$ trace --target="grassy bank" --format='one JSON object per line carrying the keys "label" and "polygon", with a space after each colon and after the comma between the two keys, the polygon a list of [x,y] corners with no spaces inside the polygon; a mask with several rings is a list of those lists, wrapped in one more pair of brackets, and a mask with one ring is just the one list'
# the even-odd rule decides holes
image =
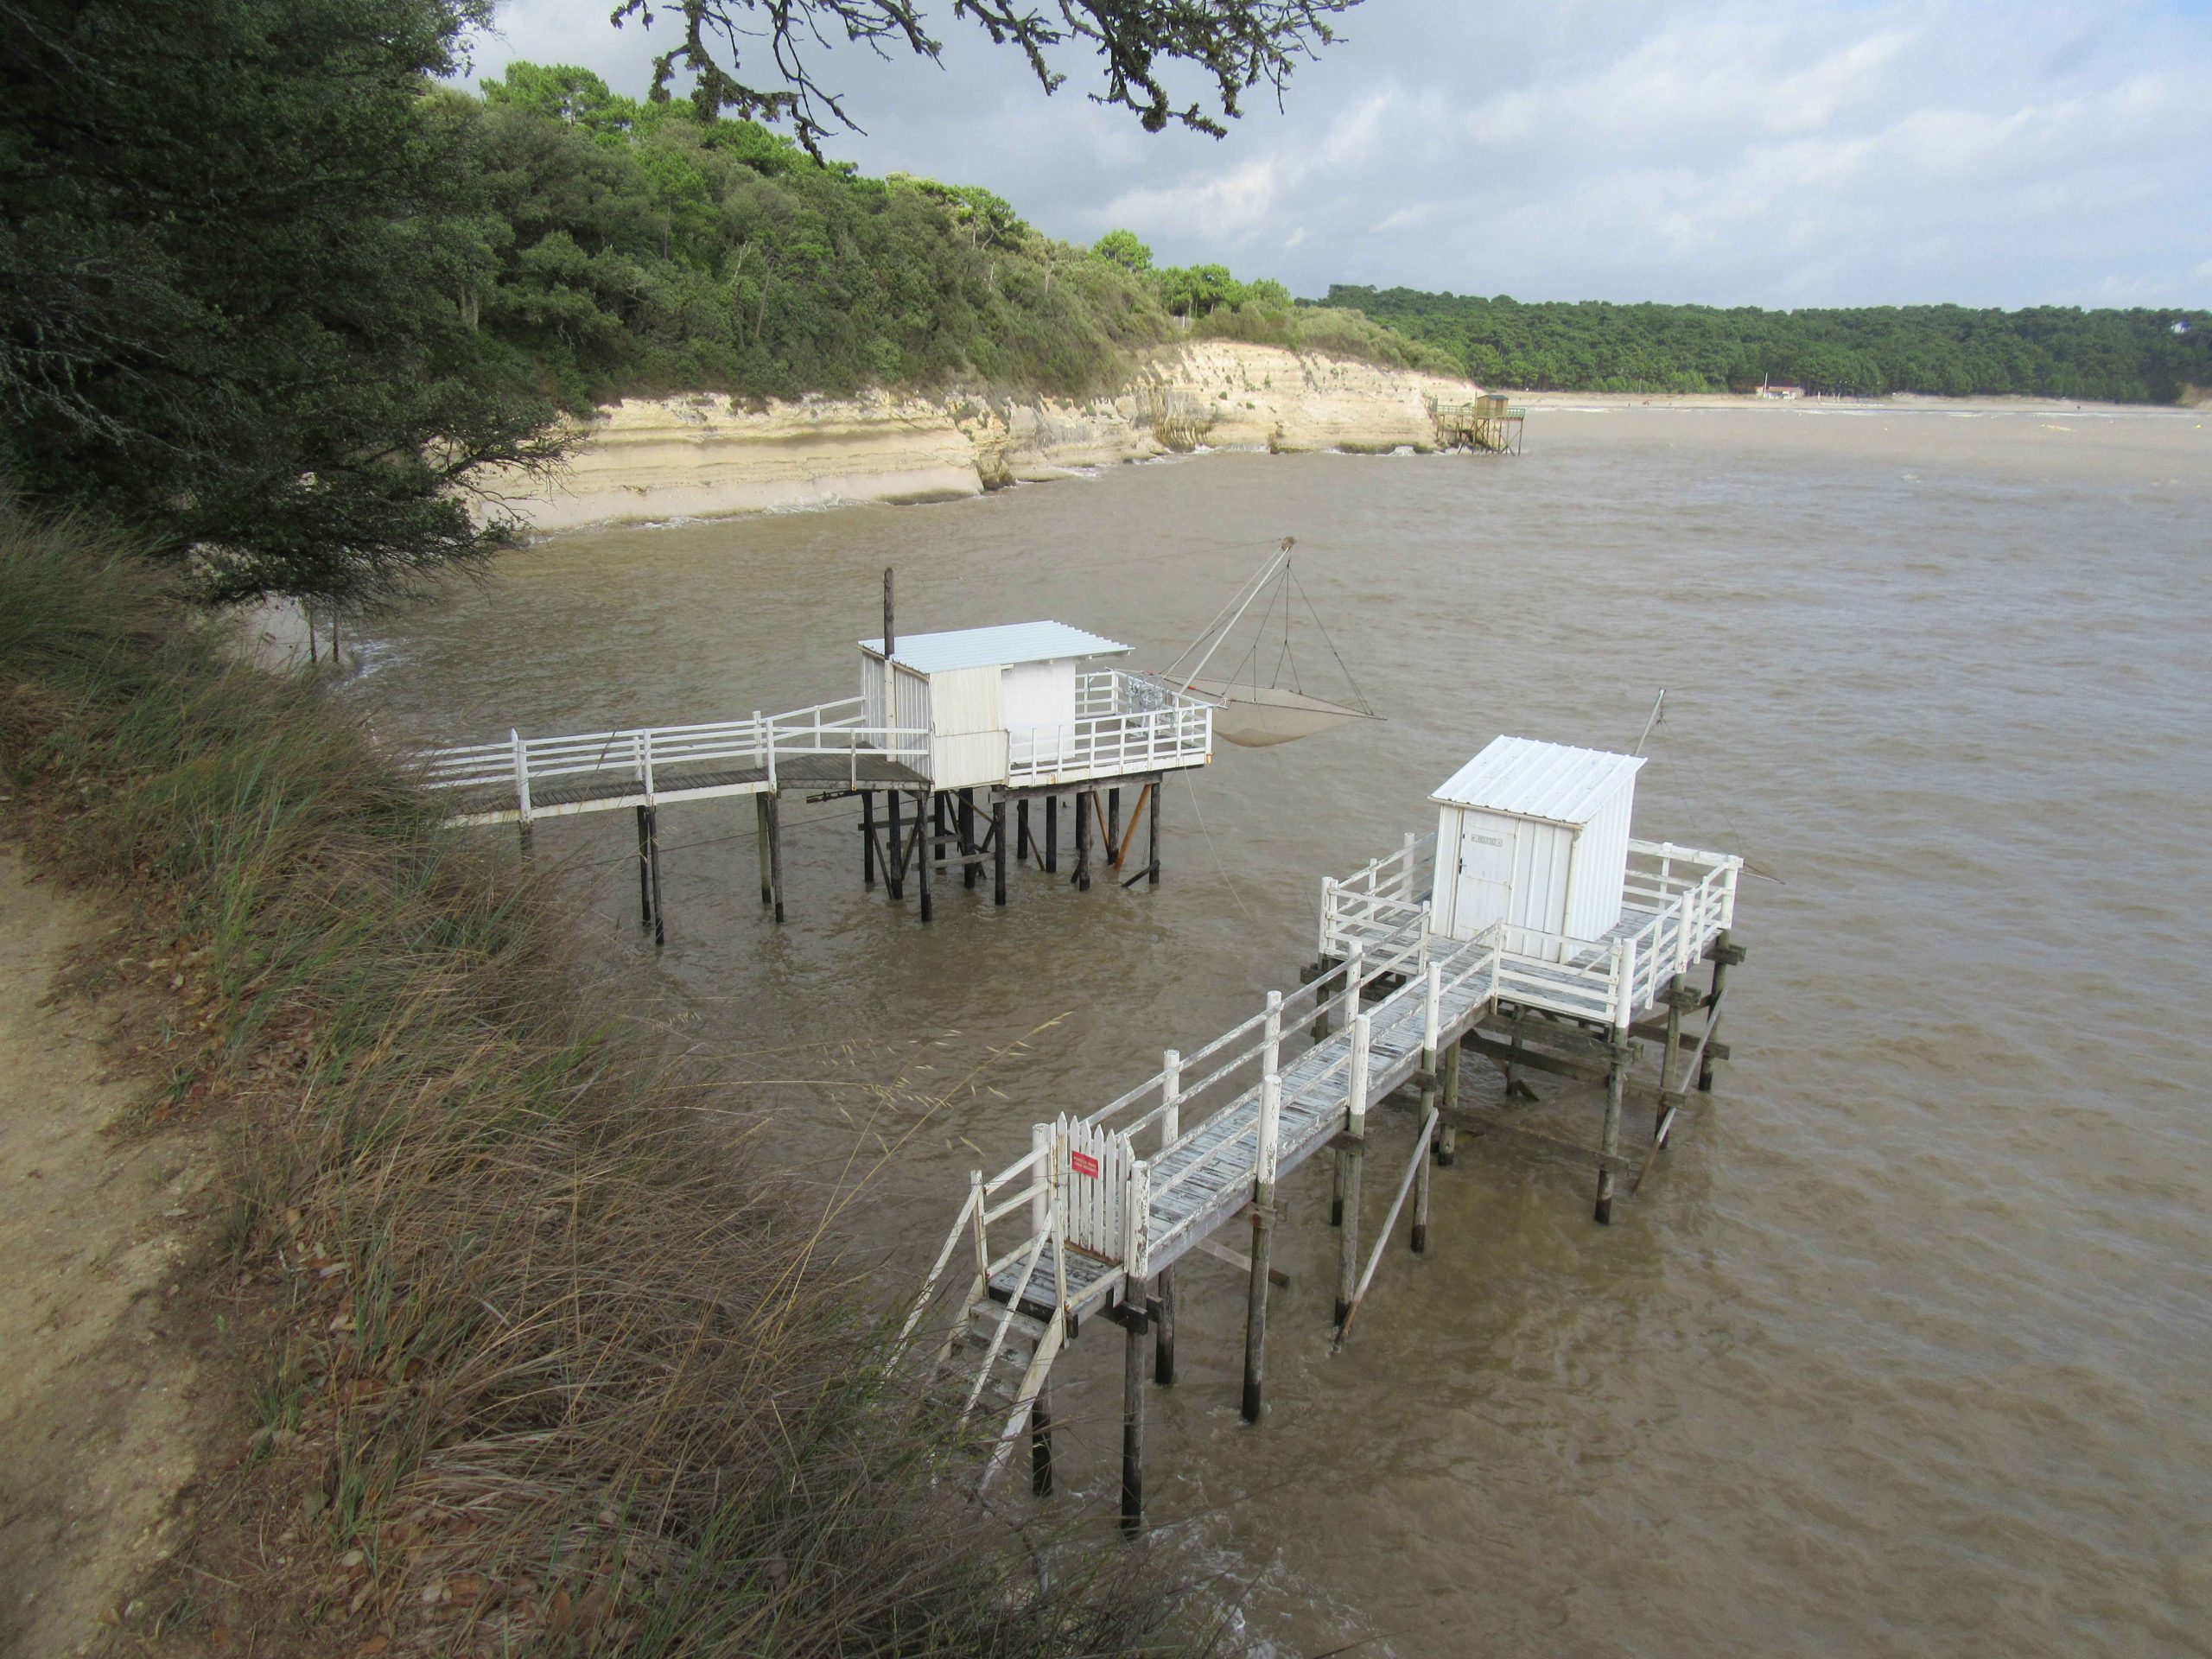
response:
{"label": "grassy bank", "polygon": [[701,1133],[686,1080],[583,1001],[550,887],[454,844],[393,764],[304,683],[237,665],[130,554],[77,527],[42,527],[0,513],[0,753],[16,833],[60,876],[118,897],[135,920],[116,960],[92,976],[134,977],[159,994],[155,1116],[200,1123],[225,1148],[201,1290],[236,1395],[211,1424],[212,1459],[187,1560],[147,1601],[170,1634],[259,1653],[431,1652],[1091,1655],[1157,1643],[1162,1602],[1134,1585],[1077,1573],[1049,1596],[941,1471],[958,1452],[929,1432],[820,1228]]}

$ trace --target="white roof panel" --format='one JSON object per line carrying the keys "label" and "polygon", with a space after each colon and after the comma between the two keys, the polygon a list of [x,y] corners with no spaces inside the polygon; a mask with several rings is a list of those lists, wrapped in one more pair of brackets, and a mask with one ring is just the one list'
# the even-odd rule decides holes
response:
{"label": "white roof panel", "polygon": [[[893,659],[922,674],[990,665],[1000,665],[1126,653],[1131,647],[1057,621],[1046,620],[899,637]],[[880,657],[884,643],[880,637],[858,642],[863,650]]]}
{"label": "white roof panel", "polygon": [[1499,736],[1441,785],[1432,798],[1435,801],[1574,826],[1586,824],[1616,792],[1629,783],[1644,762],[1641,758],[1510,736]]}

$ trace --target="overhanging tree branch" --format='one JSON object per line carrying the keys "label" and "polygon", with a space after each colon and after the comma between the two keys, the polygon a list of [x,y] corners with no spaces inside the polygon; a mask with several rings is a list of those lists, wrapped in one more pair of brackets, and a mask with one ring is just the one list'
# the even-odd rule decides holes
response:
{"label": "overhanging tree branch", "polygon": [[[1090,94],[1094,103],[1129,110],[1149,132],[1175,124],[1219,137],[1241,111],[1242,95],[1264,84],[1279,98],[1295,64],[1336,38],[1330,22],[1360,0],[952,0],[951,15],[977,24],[995,44],[1018,48],[1047,94],[1067,83],[1063,59],[1086,48],[1101,60],[1103,86]],[[799,142],[818,156],[820,140],[837,128],[860,130],[838,95],[817,80],[809,53],[839,36],[884,54],[895,45],[935,60],[943,48],[929,32],[919,0],[675,0],[657,9],[681,20],[682,37],[655,59],[654,96],[665,99],[679,75],[691,76],[693,101],[709,117],[725,112],[790,126]],[[1179,105],[1163,78],[1185,65],[1212,80],[1212,99]],[[652,25],[657,10],[651,0],[618,0],[611,21]],[[747,62],[766,51],[774,73],[759,83],[740,79]]]}

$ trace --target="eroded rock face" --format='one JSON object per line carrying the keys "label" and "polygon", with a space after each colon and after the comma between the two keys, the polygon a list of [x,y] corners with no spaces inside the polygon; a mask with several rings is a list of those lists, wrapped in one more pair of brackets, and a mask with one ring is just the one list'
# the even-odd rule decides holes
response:
{"label": "eroded rock face", "polygon": [[751,405],[715,394],[622,402],[602,414],[561,477],[549,485],[518,485],[508,503],[535,530],[854,503],[944,500],[1098,466],[1205,446],[1289,451],[1426,448],[1433,438],[1425,398],[1465,399],[1477,390],[1465,382],[1235,342],[1205,342],[1165,351],[1144,365],[1128,388],[1088,402],[1014,402],[974,396],[903,397],[879,391],[845,400],[815,398]]}

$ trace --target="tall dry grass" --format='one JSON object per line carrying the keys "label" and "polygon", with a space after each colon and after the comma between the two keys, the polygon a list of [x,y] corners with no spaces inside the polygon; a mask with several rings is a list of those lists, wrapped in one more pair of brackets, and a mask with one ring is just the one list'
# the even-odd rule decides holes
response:
{"label": "tall dry grass", "polygon": [[201,1522],[168,1603],[169,1627],[255,1651],[1066,1655],[1157,1650],[1166,1603],[1118,1567],[1073,1571],[1052,1592],[961,1498],[955,1449],[931,1431],[816,1224],[700,1137],[685,1079],[581,1001],[555,893],[451,841],[404,775],[307,683],[238,666],[130,553],[77,525],[36,525],[0,511],[0,761],[41,854],[68,878],[130,894],[149,953],[175,963],[188,1005],[162,1108],[206,1113],[226,1148],[215,1266],[242,1413],[233,1461],[201,1497]]}

